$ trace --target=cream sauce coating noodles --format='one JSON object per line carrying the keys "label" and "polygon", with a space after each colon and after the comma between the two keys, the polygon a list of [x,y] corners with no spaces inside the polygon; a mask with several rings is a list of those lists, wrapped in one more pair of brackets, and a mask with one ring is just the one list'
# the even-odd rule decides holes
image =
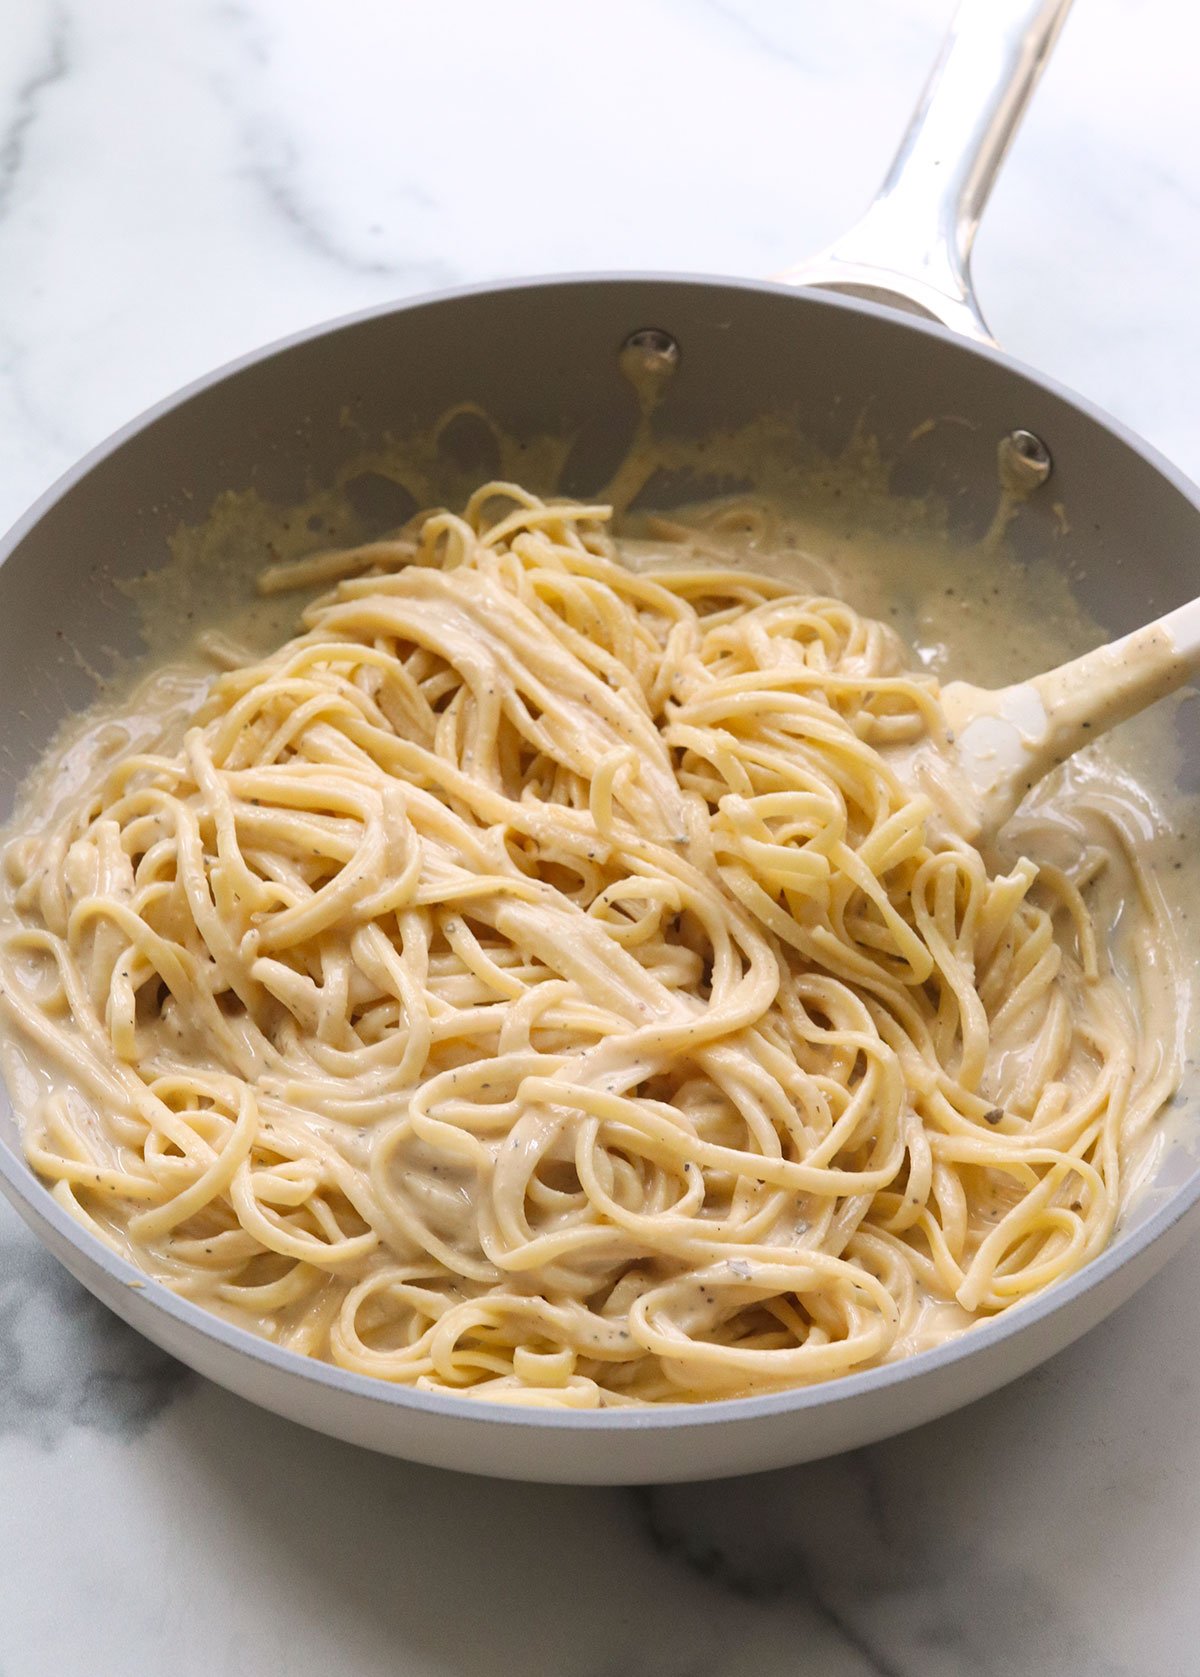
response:
{"label": "cream sauce coating noodles", "polygon": [[1035,799],[992,854],[955,835],[952,814],[897,772],[914,741],[942,738],[936,679],[911,672],[894,632],[839,603],[714,559],[736,546],[720,506],[690,526],[660,523],[627,549],[610,535],[607,507],[550,502],[493,482],[458,514],[428,512],[396,539],[266,572],[264,589],[330,583],[297,637],[202,684],[164,676],[77,741],[65,792],[28,802],[7,848],[0,963],[8,1074],[29,1160],[61,1205],[174,1291],[303,1353],[396,1383],[513,1402],[593,1406],[736,1398],[869,1368],[1016,1303],[1083,1265],[1109,1240],[1131,1163],[1180,1073],[1171,1002],[1179,974],[1160,898],[1135,856],[1154,813],[1100,775]]}

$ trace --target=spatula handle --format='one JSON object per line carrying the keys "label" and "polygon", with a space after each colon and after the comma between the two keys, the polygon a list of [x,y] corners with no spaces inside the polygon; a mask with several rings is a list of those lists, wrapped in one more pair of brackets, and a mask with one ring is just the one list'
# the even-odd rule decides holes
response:
{"label": "spatula handle", "polygon": [[1186,683],[1200,671],[1200,601],[1192,601],[1148,625],[1033,680],[1047,714],[1047,737],[1056,753],[1066,755]]}

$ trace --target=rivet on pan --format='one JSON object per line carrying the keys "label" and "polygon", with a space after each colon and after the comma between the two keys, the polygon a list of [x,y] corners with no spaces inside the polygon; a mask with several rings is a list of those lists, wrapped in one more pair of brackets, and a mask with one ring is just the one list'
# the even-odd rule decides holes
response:
{"label": "rivet on pan", "polygon": [[1000,440],[998,455],[1001,480],[1005,488],[1017,491],[1027,491],[1043,485],[1052,473],[1053,465],[1049,450],[1037,435],[1025,429],[1015,429]]}
{"label": "rivet on pan", "polygon": [[622,373],[636,385],[649,381],[664,383],[673,375],[679,365],[681,354],[678,342],[666,331],[656,328],[645,328],[634,331],[626,338],[619,352],[618,361]]}

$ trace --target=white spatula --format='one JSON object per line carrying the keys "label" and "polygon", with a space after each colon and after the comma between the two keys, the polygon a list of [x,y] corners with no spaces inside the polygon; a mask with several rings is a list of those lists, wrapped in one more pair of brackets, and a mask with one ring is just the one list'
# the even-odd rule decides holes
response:
{"label": "white spatula", "polygon": [[[939,753],[943,784],[948,770],[964,800],[962,830],[990,837],[1011,816],[1026,793],[1055,766],[1107,730],[1180,687],[1200,671],[1200,600],[1194,600],[1120,639],[1032,679],[995,691],[956,680],[942,688],[941,700],[952,738]],[[913,763],[920,778],[920,753]]]}

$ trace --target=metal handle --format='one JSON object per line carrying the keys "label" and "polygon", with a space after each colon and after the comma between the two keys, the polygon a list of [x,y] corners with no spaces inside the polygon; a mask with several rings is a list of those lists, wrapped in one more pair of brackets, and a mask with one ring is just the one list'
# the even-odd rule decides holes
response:
{"label": "metal handle", "polygon": [[979,221],[995,178],[1070,7],[1071,0],[962,0],[940,55],[879,194],[863,218],[846,235],[814,257],[777,276],[783,282],[848,292],[935,319],[958,333],[982,342],[994,342],[976,301],[970,274],[970,255]]}

